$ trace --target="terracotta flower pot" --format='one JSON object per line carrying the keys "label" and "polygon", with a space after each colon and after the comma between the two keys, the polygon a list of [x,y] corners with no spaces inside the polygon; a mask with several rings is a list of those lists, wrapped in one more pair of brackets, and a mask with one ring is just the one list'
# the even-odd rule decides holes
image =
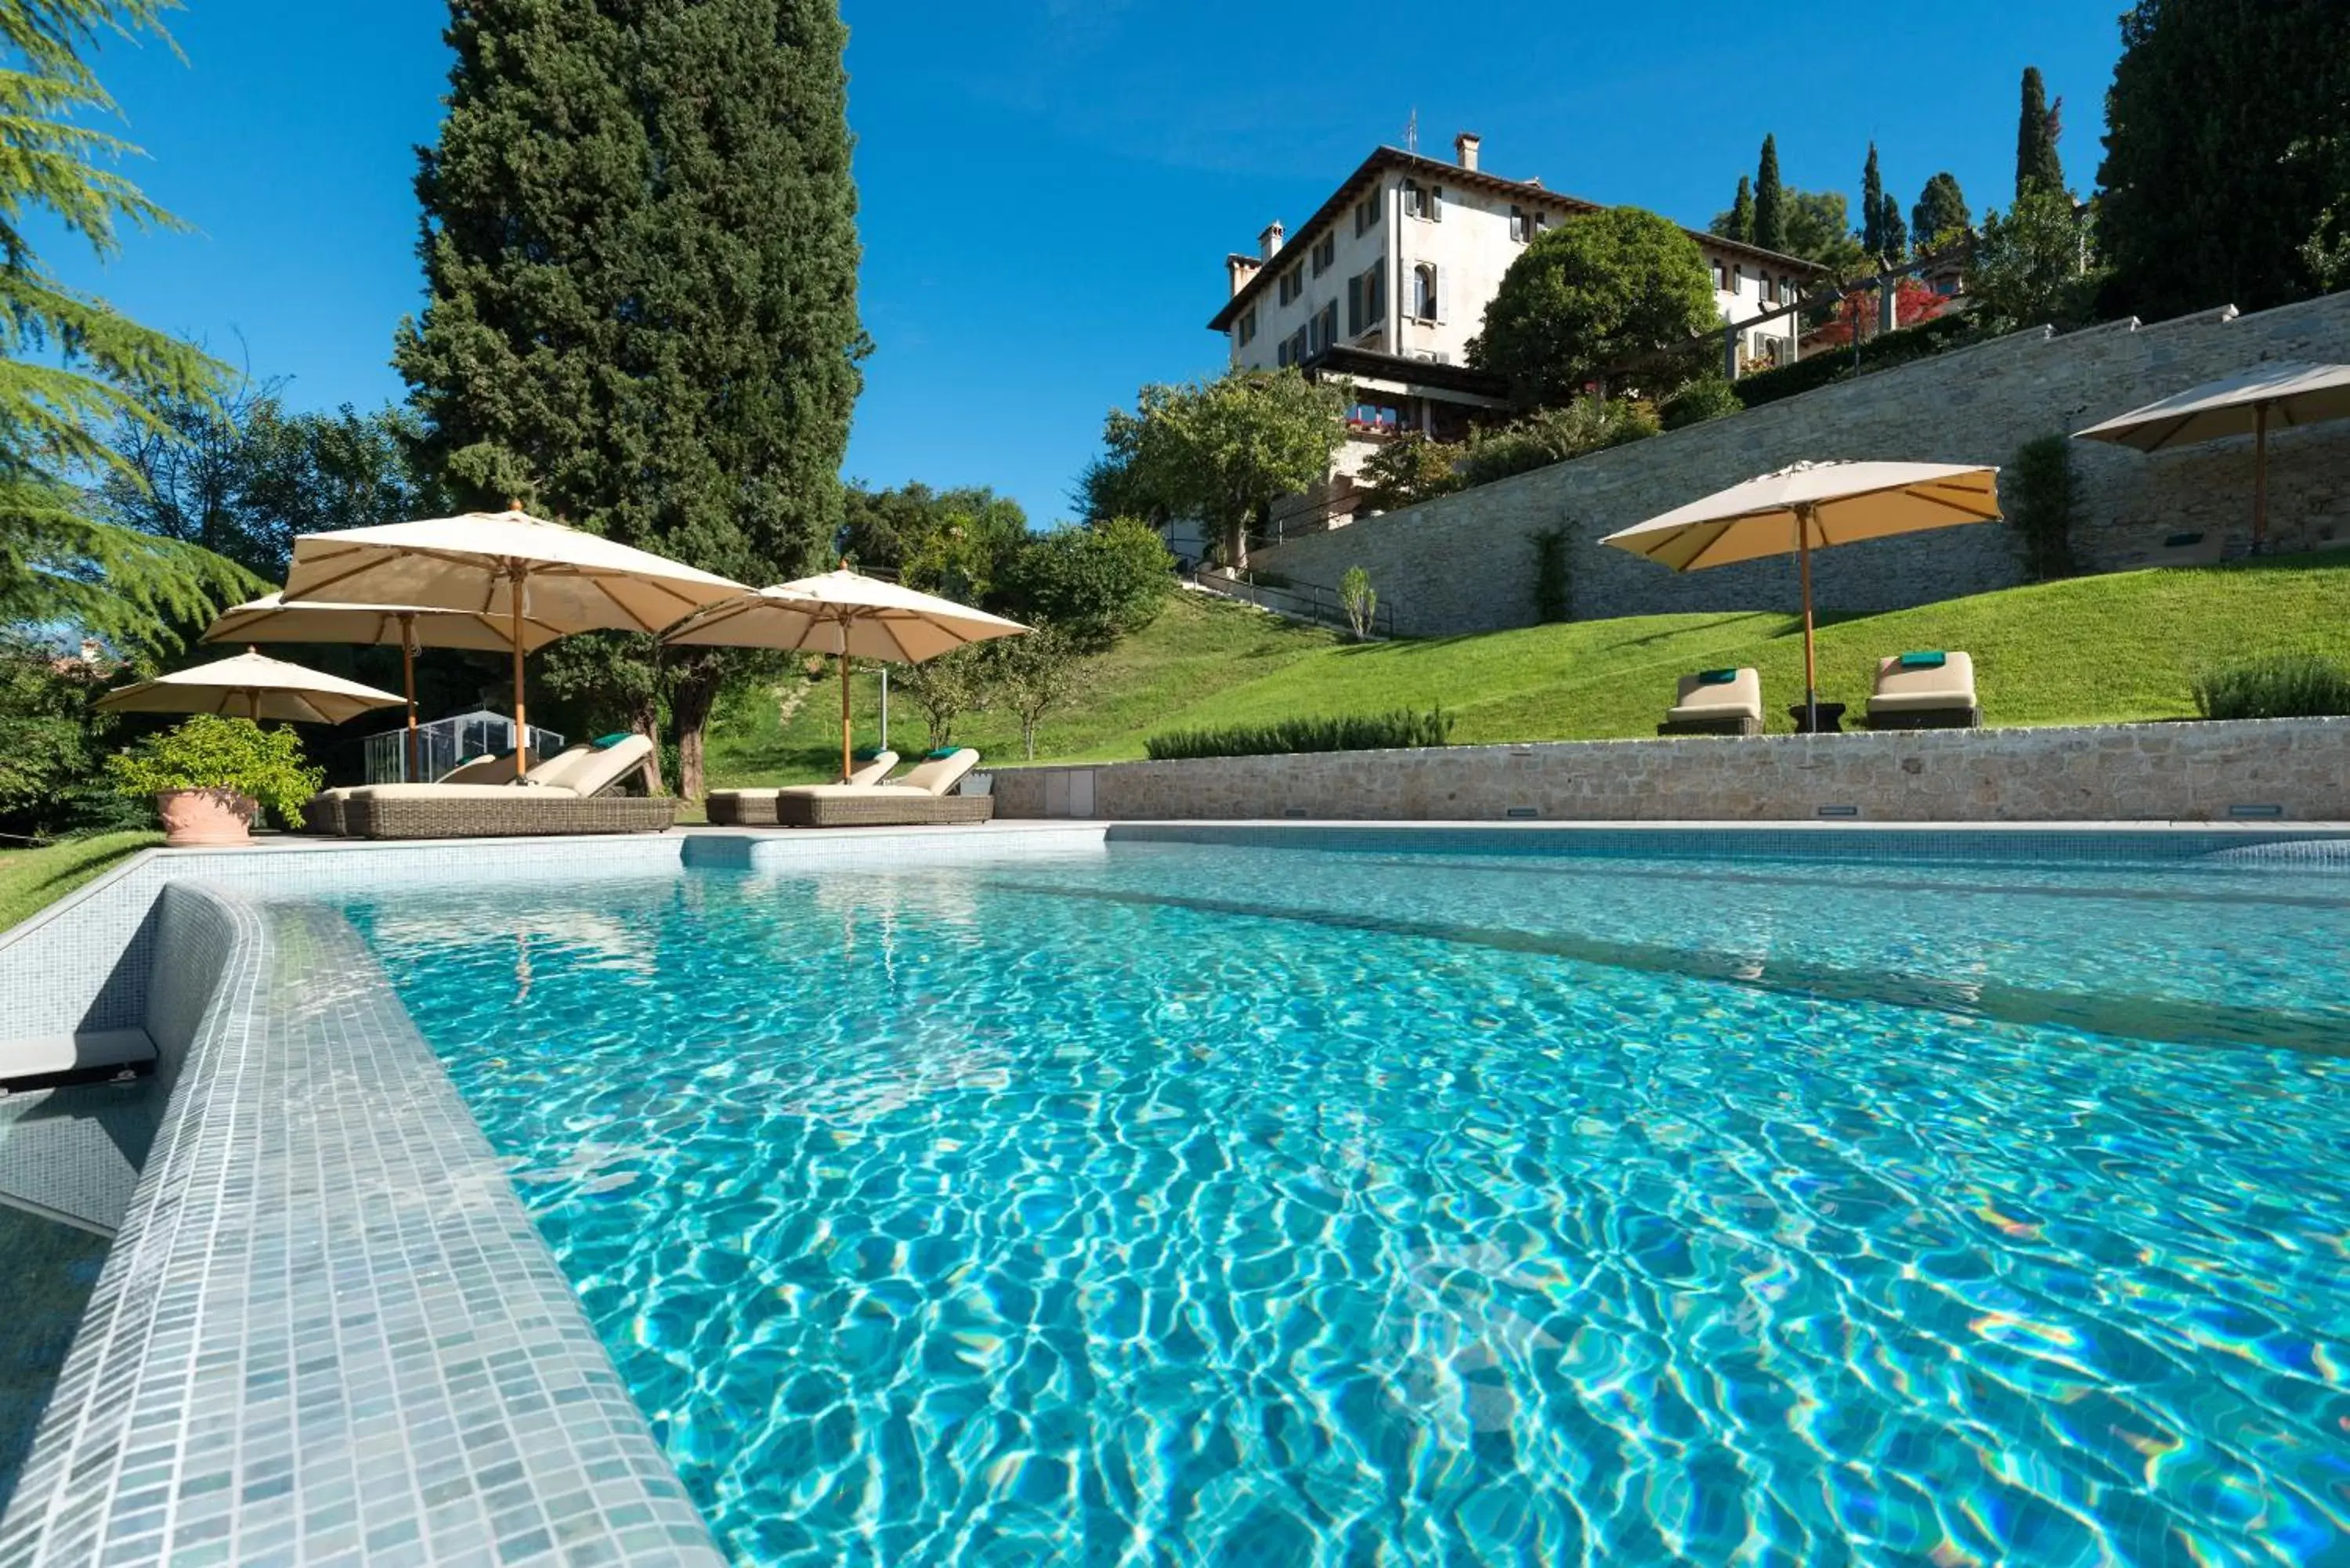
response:
{"label": "terracotta flower pot", "polygon": [[230,788],[160,792],[154,798],[166,835],[166,846],[228,846],[250,844],[250,824],[258,810],[258,802]]}

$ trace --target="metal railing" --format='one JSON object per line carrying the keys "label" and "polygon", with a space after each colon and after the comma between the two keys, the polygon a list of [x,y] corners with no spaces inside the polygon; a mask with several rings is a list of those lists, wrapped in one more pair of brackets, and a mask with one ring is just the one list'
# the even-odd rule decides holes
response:
{"label": "metal railing", "polygon": [[[1342,596],[1335,590],[1312,583],[1266,584],[1255,582],[1248,573],[1228,576],[1219,572],[1199,572],[1185,579],[1203,591],[1253,604],[1274,612],[1350,631],[1353,628]],[[1393,611],[1384,602],[1375,607],[1367,634],[1383,639],[1395,636]]]}

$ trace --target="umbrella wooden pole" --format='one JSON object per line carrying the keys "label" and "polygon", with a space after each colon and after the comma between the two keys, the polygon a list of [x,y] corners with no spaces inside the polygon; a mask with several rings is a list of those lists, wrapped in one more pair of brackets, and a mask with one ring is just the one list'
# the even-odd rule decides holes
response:
{"label": "umbrella wooden pole", "polygon": [[2256,556],[2262,552],[2264,537],[2267,505],[2266,460],[2269,404],[2255,404],[2255,489],[2251,550]]}
{"label": "umbrella wooden pole", "polygon": [[525,643],[524,633],[525,572],[517,566],[511,576],[510,628],[515,715],[516,778],[525,777],[528,772],[529,753],[525,691]]}
{"label": "umbrella wooden pole", "polygon": [[841,737],[842,759],[840,778],[843,783],[847,782],[852,773],[852,737],[850,659],[845,649],[846,636],[844,628],[844,650],[838,657],[841,682]]}
{"label": "umbrella wooden pole", "polygon": [[1814,639],[1814,620],[1810,564],[1809,535],[1815,513],[1814,507],[1804,506],[1797,511],[1799,574],[1803,603],[1806,703],[1806,732],[1816,733],[1818,730]]}
{"label": "umbrella wooden pole", "polygon": [[407,749],[409,761],[408,778],[413,783],[421,780],[421,737],[419,732],[414,669],[414,617],[402,614],[399,618],[402,628],[403,689],[407,705]]}

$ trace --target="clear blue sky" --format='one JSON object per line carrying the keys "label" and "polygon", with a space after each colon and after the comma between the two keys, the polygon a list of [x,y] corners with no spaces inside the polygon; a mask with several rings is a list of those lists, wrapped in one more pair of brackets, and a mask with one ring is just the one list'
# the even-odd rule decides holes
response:
{"label": "clear blue sky", "polygon": [[[2067,174],[2085,190],[2094,177],[2105,90],[2117,50],[2116,0],[1990,0],[1915,13],[1715,4],[1433,5],[1359,11],[1131,0],[849,0],[851,101],[862,205],[864,319],[876,344],[844,473],[877,483],[986,483],[1018,498],[1040,524],[1066,514],[1068,481],[1096,448],[1103,412],[1145,382],[1220,369],[1222,344],[1202,327],[1225,289],[1222,260],[1274,217],[1297,222],[1378,141],[1397,142],[1416,109],[1423,151],[1447,157],[1455,130],[1482,133],[1485,168],[1603,202],[1638,202],[1697,225],[1727,202],[1767,130],[1776,133],[1790,183],[1856,192],[1870,138],[1905,208],[1936,169],[1956,171],[1978,213],[2010,193],[2018,73],[2037,63],[2065,103]],[[60,269],[152,324],[203,337],[307,405],[378,404],[404,395],[387,361],[393,326],[421,303],[411,149],[432,137],[447,67],[441,0],[191,0],[174,26],[188,62],[154,48],[109,47],[99,67],[151,159],[131,172],[198,233],[132,238],[126,255],[102,273],[59,249]]]}

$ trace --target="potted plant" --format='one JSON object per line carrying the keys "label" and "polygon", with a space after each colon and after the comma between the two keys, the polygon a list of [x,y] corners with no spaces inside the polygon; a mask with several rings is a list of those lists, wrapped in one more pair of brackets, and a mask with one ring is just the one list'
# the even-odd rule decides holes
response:
{"label": "potted plant", "polygon": [[265,806],[290,825],[300,826],[302,806],[323,784],[324,769],[305,767],[298,740],[288,726],[267,731],[249,721],[199,713],[169,731],[144,738],[126,752],[107,759],[116,784],[126,794],[152,797],[171,846],[244,845],[250,842],[250,826],[257,811]]}

